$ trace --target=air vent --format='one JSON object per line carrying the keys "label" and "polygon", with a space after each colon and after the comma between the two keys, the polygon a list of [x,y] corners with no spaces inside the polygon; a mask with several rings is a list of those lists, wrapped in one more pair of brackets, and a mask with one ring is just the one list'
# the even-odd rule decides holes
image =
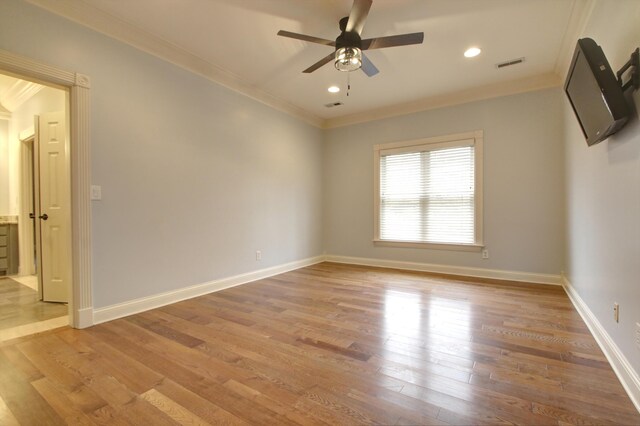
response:
{"label": "air vent", "polygon": [[325,107],[330,108],[331,108],[343,105],[343,103],[341,102],[335,102],[331,103],[325,104]]}
{"label": "air vent", "polygon": [[496,68],[499,69],[519,64],[524,62],[525,61],[525,57],[520,57],[522,58],[519,58],[496,64]]}

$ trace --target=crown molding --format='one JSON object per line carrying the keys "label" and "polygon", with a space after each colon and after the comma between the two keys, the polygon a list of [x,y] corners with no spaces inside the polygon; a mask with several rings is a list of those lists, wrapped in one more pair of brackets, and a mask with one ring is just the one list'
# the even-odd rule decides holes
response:
{"label": "crown molding", "polygon": [[324,128],[330,129],[340,127],[414,113],[488,99],[561,86],[561,78],[553,72],[540,75],[488,85],[424,99],[399,105],[395,105],[374,110],[326,120]]}
{"label": "crown molding", "polygon": [[10,120],[11,118],[11,111],[10,111],[4,107],[0,100],[0,120]]}
{"label": "crown molding", "polygon": [[565,32],[554,68],[554,72],[561,77],[566,76],[573,54],[576,42],[584,33],[587,25],[591,17],[596,4],[596,0],[574,0],[572,10],[567,24],[567,28]]}
{"label": "crown molding", "polygon": [[0,95],[0,103],[3,108],[0,108],[0,112],[4,109],[12,112],[19,108],[23,103],[42,90],[43,86],[39,84],[23,80],[17,80],[4,91]]}
{"label": "crown molding", "polygon": [[335,118],[324,119],[246,82],[236,75],[189,52],[163,39],[136,27],[111,14],[96,8],[80,0],[25,0],[25,1],[115,39],[217,83],[273,108],[293,116],[319,128],[327,129],[339,127],[476,101],[560,86],[562,82],[560,76],[565,74],[568,67],[574,41],[584,30],[597,0],[575,0],[569,22],[553,72],[512,81],[502,82],[405,103]]}
{"label": "crown molding", "polygon": [[249,84],[236,75],[189,52],[163,39],[136,27],[111,14],[77,0],[25,0],[27,2],[125,43],[131,46],[199,75],[280,111],[284,112],[317,127],[323,127],[324,120],[317,116],[288,102],[255,87]]}

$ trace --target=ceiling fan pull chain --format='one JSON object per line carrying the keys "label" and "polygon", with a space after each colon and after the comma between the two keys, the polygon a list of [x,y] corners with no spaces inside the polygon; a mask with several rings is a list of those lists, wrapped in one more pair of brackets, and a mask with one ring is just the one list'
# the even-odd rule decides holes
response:
{"label": "ceiling fan pull chain", "polygon": [[350,92],[351,87],[350,84],[350,74],[348,71],[347,76],[347,92],[346,96],[348,97]]}

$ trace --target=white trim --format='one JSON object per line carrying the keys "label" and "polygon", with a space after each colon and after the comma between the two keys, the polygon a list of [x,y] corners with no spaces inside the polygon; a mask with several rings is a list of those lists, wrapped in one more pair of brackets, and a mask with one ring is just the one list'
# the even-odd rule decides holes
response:
{"label": "white trim", "polygon": [[0,97],[0,120],[9,120],[12,118],[12,114],[11,111],[4,107],[3,103],[2,105],[2,100]]}
{"label": "white trim", "polygon": [[[33,203],[34,197],[34,173],[33,160],[35,137],[35,131],[32,126],[30,129],[24,130],[19,133],[19,153],[20,157],[19,182],[20,189],[19,204],[18,239],[19,243],[19,276],[26,276],[35,275],[36,272],[34,258],[33,254],[35,250],[34,237],[34,228],[33,223],[29,216],[30,212],[35,212]],[[42,297],[39,284],[36,288],[39,300]]]}
{"label": "white trim", "polygon": [[522,282],[527,283],[557,285],[561,285],[561,279],[560,275],[534,273],[515,271],[497,270],[447,265],[432,264],[391,260],[353,257],[333,255],[326,255],[325,261],[338,263],[358,265],[426,272],[481,278]]}
{"label": "white trim", "polygon": [[9,87],[3,92],[0,98],[0,103],[3,107],[12,112],[16,110],[25,102],[37,94],[45,86],[28,81],[18,79]]}
{"label": "white trim", "polygon": [[408,153],[430,151],[435,151],[452,148],[463,147],[473,147],[476,141],[472,138],[469,139],[448,137],[449,140],[445,142],[434,142],[429,139],[425,139],[424,143],[415,145],[413,141],[404,144],[401,142],[395,142],[388,145],[400,145],[396,147],[387,146],[387,144],[375,145],[374,148],[379,147],[379,157]]}
{"label": "white trim", "polygon": [[[479,251],[484,246],[483,237],[483,165],[484,161],[483,154],[483,130],[474,131],[447,135],[443,135],[413,140],[391,142],[373,145],[374,157],[373,173],[374,171],[373,196],[374,225],[373,238],[374,244],[390,246],[452,250],[469,251]],[[474,224],[475,232],[473,244],[437,243],[383,240],[380,236],[380,157],[399,153],[424,151],[432,149],[438,149],[451,146],[472,146],[474,150],[475,183],[474,194]]]}
{"label": "white trim", "polygon": [[41,83],[47,83],[59,88],[66,89],[75,84],[75,74],[71,72],[47,65],[13,53],[5,50],[0,50],[0,66],[3,71],[15,77],[23,79],[26,78]]}
{"label": "white trim", "polygon": [[548,73],[521,79],[501,82],[479,87],[427,98],[412,102],[390,106],[354,114],[328,119],[324,123],[323,128],[329,129],[405,115],[478,101],[535,91],[562,86],[562,79],[554,73]]}
{"label": "white trim", "polygon": [[434,144],[444,144],[453,141],[473,140],[474,139],[483,137],[483,130],[478,130],[476,131],[466,132],[453,134],[436,136],[425,138],[403,141],[397,141],[374,145],[374,150],[384,151],[389,150],[406,147],[419,147],[423,145]]}
{"label": "white trim", "polygon": [[412,248],[425,249],[446,250],[472,252],[480,252],[485,245],[480,244],[458,244],[450,243],[452,244],[436,243],[412,242],[405,241],[383,240],[373,240],[374,246],[389,247]]}
{"label": "white trim", "polygon": [[584,1],[574,0],[571,13],[568,21],[566,30],[559,50],[554,69],[555,73],[563,80],[567,74],[574,51],[577,40],[583,35],[594,9],[596,4],[596,0],[590,0]]}
{"label": "white trim", "polygon": [[[324,119],[279,97],[257,88],[233,73],[169,42],[134,26],[111,14],[84,2],[75,0],[25,0],[30,3],[132,46],[136,48],[222,85],[276,109],[291,115],[319,128],[329,129],[423,111],[488,99],[561,86],[561,78],[552,72],[510,81],[505,81],[471,89],[429,97],[413,102],[404,103],[340,117]],[[569,22],[572,23],[582,17],[576,15],[578,8],[574,8]]]}
{"label": "white trim", "polygon": [[70,89],[71,159],[72,228],[72,253],[73,257],[72,272],[72,295],[71,299],[76,306],[72,312],[72,326],[79,328],[90,326],[84,319],[83,310],[92,308],[92,288],[91,284],[92,272],[91,254],[92,248],[92,220],[90,195],[91,177],[90,132],[90,96],[89,81],[87,76],[74,74],[74,84]]}
{"label": "white trim", "polygon": [[317,127],[322,127],[324,123],[323,119],[278,97],[257,88],[231,72],[161,38],[138,28],[131,24],[111,14],[86,3],[75,0],[26,0],[30,3],[127,44],[136,48],[208,79],[280,111],[284,112]]}
{"label": "white trim", "polygon": [[191,286],[171,291],[91,310],[83,310],[80,315],[87,325],[92,312],[92,324],[98,324],[203,295],[255,281],[297,269],[327,261],[337,263],[439,273],[480,278],[484,278],[544,284],[560,285],[560,275],[554,275],[475,268],[375,259],[330,255],[321,255],[284,264]]}
{"label": "white trim", "polygon": [[91,325],[86,319],[84,312],[92,307],[91,262],[91,206],[89,197],[91,168],[90,149],[90,121],[89,112],[90,108],[89,95],[90,80],[88,76],[64,70],[0,49],[0,69],[14,76],[69,90],[69,115],[71,139],[71,205],[72,269],[71,296],[69,302],[69,320],[72,327],[81,328]]}
{"label": "white trim", "polygon": [[34,126],[32,126],[19,132],[18,139],[19,137],[20,142],[24,142],[31,141],[35,138],[35,130]]}
{"label": "white trim", "polygon": [[566,276],[562,276],[562,285],[574,306],[591,332],[613,369],[637,410],[640,412],[640,375],[634,369],[612,338],[569,281]]}
{"label": "white trim", "polygon": [[93,310],[90,306],[89,308],[80,309],[77,314],[76,317],[77,328],[85,328],[89,327],[93,325]]}
{"label": "white trim", "polygon": [[267,268],[247,273],[224,278],[163,293],[137,299],[93,310],[93,324],[98,324],[181,301],[229,288],[266,278],[286,272],[319,263],[325,260],[323,255],[288,263]]}

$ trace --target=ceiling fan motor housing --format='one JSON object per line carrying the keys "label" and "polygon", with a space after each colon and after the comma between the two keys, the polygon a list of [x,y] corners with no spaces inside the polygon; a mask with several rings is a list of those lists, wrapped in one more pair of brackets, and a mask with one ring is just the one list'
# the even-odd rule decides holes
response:
{"label": "ceiling fan motor housing", "polygon": [[361,37],[357,33],[353,32],[344,32],[336,38],[335,44],[336,50],[344,47],[348,47],[362,49]]}
{"label": "ceiling fan motor housing", "polygon": [[362,49],[361,36],[355,31],[349,32],[345,31],[347,22],[349,18],[345,17],[340,20],[340,24],[341,34],[336,38],[335,43],[336,50],[344,47],[348,47]]}

